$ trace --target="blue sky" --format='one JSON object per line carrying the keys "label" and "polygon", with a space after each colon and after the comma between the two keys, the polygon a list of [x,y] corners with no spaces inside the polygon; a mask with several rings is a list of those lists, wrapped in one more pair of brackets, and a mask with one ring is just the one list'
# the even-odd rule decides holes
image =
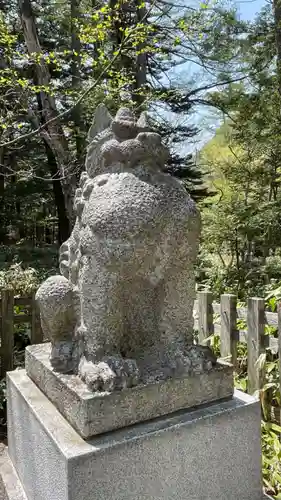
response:
{"label": "blue sky", "polygon": [[[220,125],[221,121],[216,112],[203,106],[201,109],[197,108],[197,109],[190,118],[190,124],[197,125],[200,131],[196,138],[194,139],[194,143],[187,146],[187,150],[191,152],[195,152],[201,149],[203,145],[211,139],[215,132],[216,128]],[[241,19],[247,21],[252,21],[260,11],[268,2],[268,0],[244,0],[236,1],[230,0],[231,5],[236,6]]]}
{"label": "blue sky", "polygon": [[243,20],[253,20],[262,7],[266,5],[266,1],[264,0],[244,0],[235,2],[239,11],[240,15]]}
{"label": "blue sky", "polygon": [[[222,119],[218,112],[205,106],[198,106],[191,115],[189,115],[185,118],[182,116],[178,117],[170,113],[169,114],[172,120],[175,120],[175,125],[177,125],[179,120],[182,124],[189,125],[194,125],[198,127],[199,133],[190,141],[180,147],[181,152],[192,152],[194,153],[202,148],[202,146],[212,138],[216,129],[220,124]],[[236,6],[240,19],[247,21],[252,21],[260,11],[270,0],[226,0],[230,7]],[[171,70],[171,76],[177,76],[181,75],[181,79],[188,81],[193,75],[196,80],[201,81],[199,80],[205,76],[198,74],[198,66],[191,62],[183,65],[175,70]],[[203,0],[186,0],[188,4],[198,6]]]}

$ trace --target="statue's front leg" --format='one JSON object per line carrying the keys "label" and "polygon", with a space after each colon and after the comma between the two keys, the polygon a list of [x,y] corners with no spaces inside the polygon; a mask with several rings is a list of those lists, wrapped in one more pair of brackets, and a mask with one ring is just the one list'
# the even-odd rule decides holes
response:
{"label": "statue's front leg", "polygon": [[80,360],[78,372],[80,376],[92,390],[108,391],[136,385],[139,377],[138,369],[134,360],[123,358],[120,351],[121,343],[125,328],[122,299],[120,293],[118,270],[108,270],[108,266],[102,266],[91,256],[83,257],[83,264],[79,281],[81,285],[81,321],[79,332],[83,352]]}
{"label": "statue's front leg", "polygon": [[159,324],[161,343],[164,348],[165,355],[164,357],[168,370],[170,369],[171,375],[179,375],[185,373],[199,373],[210,370],[216,362],[216,358],[209,347],[196,345],[195,346],[193,336],[193,312],[194,300],[189,290],[195,289],[195,280],[192,266],[186,263],[179,272],[167,277],[163,285],[162,295],[163,299],[162,306],[160,311]]}

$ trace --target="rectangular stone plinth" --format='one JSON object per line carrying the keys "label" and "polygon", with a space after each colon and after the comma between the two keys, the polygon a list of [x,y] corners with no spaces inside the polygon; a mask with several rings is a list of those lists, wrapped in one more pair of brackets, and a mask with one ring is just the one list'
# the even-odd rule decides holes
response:
{"label": "rectangular stone plinth", "polygon": [[110,393],[92,393],[82,381],[76,375],[64,375],[54,372],[49,362],[50,344],[42,344],[27,347],[26,352],[26,370],[28,375],[82,437],[86,439],[92,436],[162,416],[183,409],[191,408],[205,403],[233,397],[233,370],[231,365],[224,363],[219,363],[211,371],[198,375],[181,377],[147,385],[140,385],[136,387]]}
{"label": "rectangular stone plinth", "polygon": [[[0,500],[28,500],[26,496],[17,474],[13,466],[10,458],[6,449],[3,454],[0,461]],[[266,494],[262,495],[262,500],[272,500],[274,499]],[[236,499],[239,500],[245,500],[242,496]],[[220,500],[219,496],[216,500]],[[188,496],[184,498],[189,498]]]}
{"label": "rectangular stone plinth", "polygon": [[[28,500],[23,489],[16,472],[12,464],[9,455],[6,449],[1,458],[0,463],[0,500]],[[274,499],[266,494],[262,495],[262,500],[272,500]],[[245,500],[244,498],[240,497],[236,500]],[[220,500],[219,498],[215,500]]]}
{"label": "rectangular stone plinth", "polygon": [[0,463],[0,500],[28,500],[26,496],[20,481],[6,449],[1,450]]}
{"label": "rectangular stone plinth", "polygon": [[[8,433],[9,455],[26,496],[28,500],[197,500],[262,500],[260,425],[260,405],[258,401],[239,392],[235,393],[232,400],[204,406],[192,411],[188,410],[92,438],[85,442],[60,413],[27,376],[23,369],[8,375],[7,395],[8,399]],[[11,500],[18,500],[18,497],[7,497]]]}

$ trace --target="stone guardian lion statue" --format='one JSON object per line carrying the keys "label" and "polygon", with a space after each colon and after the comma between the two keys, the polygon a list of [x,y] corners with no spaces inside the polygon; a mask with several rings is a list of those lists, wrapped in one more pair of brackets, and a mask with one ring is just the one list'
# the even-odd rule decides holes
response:
{"label": "stone guardian lion statue", "polygon": [[70,237],[60,248],[60,276],[51,277],[42,284],[37,293],[43,330],[52,343],[51,363],[55,371],[77,373],[93,391],[110,391],[192,372],[200,372],[211,368],[216,360],[208,348],[193,345],[193,306],[195,295],[194,265],[197,254],[200,229],[200,217],[195,204],[179,181],[163,171],[169,154],[158,134],[151,130],[145,112],[137,121],[129,109],[121,108],[113,119],[104,106],[99,105],[88,135],[89,146],[86,161],[86,171],[82,173],[75,197],[76,222]]}

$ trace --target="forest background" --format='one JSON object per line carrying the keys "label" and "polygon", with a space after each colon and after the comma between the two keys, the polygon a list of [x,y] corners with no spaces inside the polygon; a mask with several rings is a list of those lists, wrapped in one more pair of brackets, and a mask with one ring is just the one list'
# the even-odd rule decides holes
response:
{"label": "forest background", "polygon": [[[250,294],[264,294],[273,281],[281,279],[280,144],[281,31],[279,18],[281,11],[278,4],[265,3],[252,21],[243,20],[236,7],[222,0],[210,0],[206,3],[157,0],[150,4],[137,0],[37,0],[0,0],[0,211],[1,279],[4,285],[11,277],[12,270],[7,274],[8,265],[17,263],[39,282],[45,275],[57,271],[57,246],[69,236],[73,222],[72,199],[84,163],[87,144],[86,136],[96,105],[103,101],[113,114],[121,104],[133,107],[137,114],[146,109],[172,152],[166,171],[180,178],[200,206],[203,220],[202,244],[198,266],[198,285],[210,287],[216,296],[225,291],[236,292],[241,299]],[[207,143],[206,124],[211,126]]]}

